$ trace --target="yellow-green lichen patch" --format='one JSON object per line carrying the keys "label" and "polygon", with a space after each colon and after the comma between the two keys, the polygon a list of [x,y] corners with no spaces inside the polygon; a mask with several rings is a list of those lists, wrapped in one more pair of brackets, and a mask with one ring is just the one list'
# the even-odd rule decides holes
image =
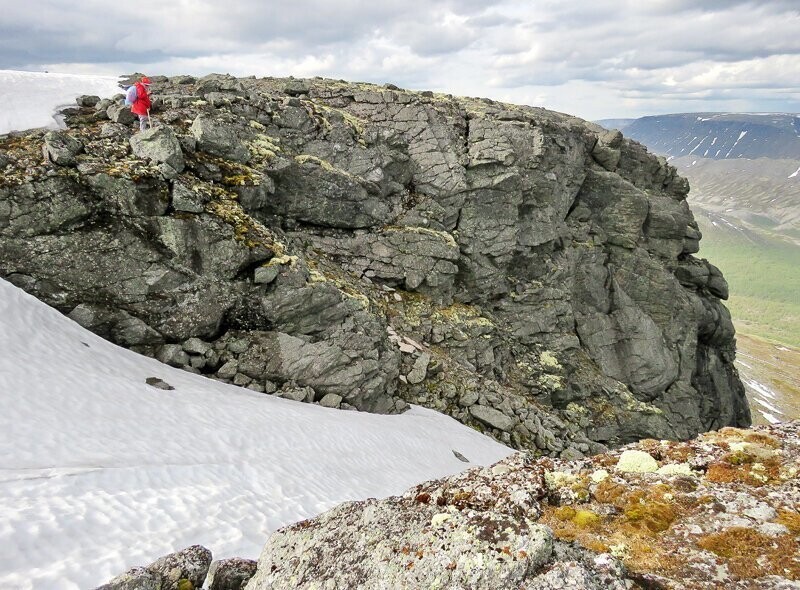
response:
{"label": "yellow-green lichen patch", "polygon": [[199,191],[206,190],[216,198],[208,203],[205,208],[207,212],[216,216],[234,228],[234,237],[250,248],[264,247],[272,252],[277,257],[283,256],[285,253],[283,244],[276,240],[271,231],[244,211],[234,195],[217,186],[196,186],[192,188]]}
{"label": "yellow-green lichen patch", "polygon": [[362,137],[367,122],[364,120],[343,109],[340,109],[323,103],[311,101],[305,101],[304,103],[312,116],[323,129],[329,130],[333,128],[329,118],[338,117],[348,126],[357,142],[364,146],[364,141]]}
{"label": "yellow-green lichen patch", "polygon": [[580,509],[582,510],[577,510],[571,520],[577,527],[586,529],[587,528],[594,529],[599,527],[601,523],[601,519],[599,515],[590,510]]}
{"label": "yellow-green lichen patch", "polygon": [[475,307],[459,303],[455,303],[445,307],[434,309],[431,315],[432,320],[436,322],[492,328],[496,325],[488,318],[482,315]]}
{"label": "yellow-green lichen patch", "polygon": [[417,226],[387,226],[383,228],[383,233],[412,233],[430,236],[440,239],[441,241],[454,248],[457,248],[458,246],[453,236],[449,232],[435,230],[428,228]]}
{"label": "yellow-green lichen patch", "polygon": [[353,301],[363,309],[371,309],[374,301],[365,292],[366,289],[356,277],[345,272],[339,267],[329,264],[325,264],[320,260],[308,260],[309,274],[308,280],[312,283],[329,283],[335,286],[341,294],[343,296]]}
{"label": "yellow-green lichen patch", "polygon": [[560,370],[562,367],[558,360],[552,352],[545,350],[539,356],[539,360],[542,366],[547,369],[556,370]]}
{"label": "yellow-green lichen patch", "polygon": [[553,392],[557,391],[563,388],[563,380],[561,376],[549,374],[545,374],[538,377],[537,381],[541,388],[548,391]]}
{"label": "yellow-green lichen patch", "polygon": [[222,183],[228,186],[259,186],[263,179],[263,175],[256,170],[248,166],[224,159],[220,159],[217,163],[223,176]]}
{"label": "yellow-green lichen patch", "polygon": [[[257,134],[255,138],[248,143],[247,146],[254,160],[267,164],[277,157],[277,154],[282,152],[280,145],[280,139],[263,134]],[[254,120],[251,124],[255,122]]]}
{"label": "yellow-green lichen patch", "polygon": [[294,157],[294,159],[299,165],[314,164],[326,171],[335,174],[347,177],[354,182],[359,183],[360,179],[349,172],[343,169],[336,167],[328,161],[309,154],[301,154]]}
{"label": "yellow-green lichen patch", "polygon": [[275,256],[265,263],[263,266],[287,266],[291,267],[295,265],[299,259],[297,256],[283,254],[285,255]]}

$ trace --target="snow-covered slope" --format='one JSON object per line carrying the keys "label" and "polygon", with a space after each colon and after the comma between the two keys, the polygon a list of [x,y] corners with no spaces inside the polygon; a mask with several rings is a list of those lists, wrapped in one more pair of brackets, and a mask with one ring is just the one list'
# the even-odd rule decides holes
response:
{"label": "snow-covered slope", "polygon": [[57,107],[73,103],[77,96],[85,94],[95,94],[105,98],[121,92],[117,77],[31,72],[8,70],[0,70],[0,134],[16,130],[57,125],[53,116]]}
{"label": "snow-covered slope", "polygon": [[[316,514],[345,500],[395,494],[420,481],[458,472],[469,466],[455,458],[454,449],[476,464],[489,464],[509,454],[510,450],[441,414],[416,407],[401,416],[384,416],[335,410],[274,398],[174,369],[106,342],[10,284],[0,280],[0,478],[0,588],[89,588],[132,566],[193,543],[205,544],[218,556],[257,556],[271,530]],[[168,392],[145,384],[147,377],[159,377],[176,388]]]}

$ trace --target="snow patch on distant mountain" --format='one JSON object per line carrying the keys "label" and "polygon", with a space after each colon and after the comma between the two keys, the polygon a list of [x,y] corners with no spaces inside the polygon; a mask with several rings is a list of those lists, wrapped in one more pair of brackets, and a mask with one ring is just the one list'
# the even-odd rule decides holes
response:
{"label": "snow patch on distant mountain", "polygon": [[[703,145],[708,149],[702,156],[715,159],[760,158],[787,159],[800,159],[800,117],[794,114],[772,113],[689,113],[642,117],[624,126],[625,135],[646,145],[653,152],[667,156],[692,155]],[[711,144],[706,143],[709,137],[713,137]],[[703,138],[697,143],[698,138]]]}

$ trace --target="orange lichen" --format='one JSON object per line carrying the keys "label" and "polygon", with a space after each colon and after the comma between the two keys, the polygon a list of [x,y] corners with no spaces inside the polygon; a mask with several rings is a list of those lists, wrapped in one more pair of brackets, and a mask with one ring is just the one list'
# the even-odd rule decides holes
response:
{"label": "orange lichen", "polygon": [[722,460],[709,465],[706,475],[708,481],[716,483],[740,483],[755,486],[761,486],[774,481],[779,477],[781,464],[777,458],[772,458],[760,461],[756,461],[751,455],[737,451],[723,456]]}
{"label": "orange lichen", "polygon": [[743,439],[747,442],[758,444],[776,449],[782,446],[779,440],[769,435],[758,432],[748,432]]}
{"label": "orange lichen", "polygon": [[675,519],[677,515],[675,508],[668,503],[656,501],[634,503],[627,507],[624,514],[630,521],[644,525],[647,529],[654,533],[667,530]]}
{"label": "orange lichen", "polygon": [[[697,540],[697,545],[701,548],[712,552],[725,560],[731,573],[742,578],[755,578],[768,575],[779,575],[793,579],[800,578],[800,562],[796,556],[800,554],[800,543],[791,535],[783,535],[776,537],[765,535],[751,528],[739,527],[732,527],[723,531],[703,536]],[[754,559],[753,555],[760,555],[761,559]]]}
{"label": "orange lichen", "polygon": [[788,509],[782,509],[778,511],[778,515],[776,522],[785,526],[794,534],[800,534],[800,512]]}
{"label": "orange lichen", "polygon": [[596,486],[593,496],[598,502],[610,504],[620,507],[622,506],[616,502],[626,493],[628,488],[621,484],[616,483],[610,478],[606,478]]}

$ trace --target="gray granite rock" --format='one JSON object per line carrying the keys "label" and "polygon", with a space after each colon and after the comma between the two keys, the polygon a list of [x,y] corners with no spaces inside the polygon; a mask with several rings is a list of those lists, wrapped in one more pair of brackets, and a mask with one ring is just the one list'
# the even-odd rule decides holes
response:
{"label": "gray granite rock", "polygon": [[180,143],[172,130],[169,126],[158,126],[138,133],[131,137],[130,144],[134,155],[160,163],[164,163],[170,166],[179,173],[184,169],[184,158]]}
{"label": "gray granite rock", "polygon": [[61,131],[50,131],[45,134],[44,139],[43,151],[45,158],[57,165],[64,166],[75,164],[75,157],[82,151],[84,146],[80,141]]}

